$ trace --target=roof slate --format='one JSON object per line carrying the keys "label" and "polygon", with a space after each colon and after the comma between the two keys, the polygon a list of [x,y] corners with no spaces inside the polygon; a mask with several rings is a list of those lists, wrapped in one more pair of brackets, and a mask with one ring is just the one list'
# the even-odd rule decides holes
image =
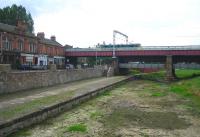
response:
{"label": "roof slate", "polygon": [[[3,31],[12,33],[19,34],[19,31],[18,31],[16,26],[6,24],[2,23],[0,23],[0,31]],[[52,41],[54,40],[43,38],[45,39],[40,39],[39,41],[44,44],[55,46],[63,47],[61,44],[56,41]],[[31,37],[33,37],[37,38],[33,33],[25,32],[23,35]]]}
{"label": "roof slate", "polygon": [[63,47],[61,44],[56,41],[55,41],[48,39],[44,38],[46,39],[40,39],[40,42],[44,44],[55,46]]}

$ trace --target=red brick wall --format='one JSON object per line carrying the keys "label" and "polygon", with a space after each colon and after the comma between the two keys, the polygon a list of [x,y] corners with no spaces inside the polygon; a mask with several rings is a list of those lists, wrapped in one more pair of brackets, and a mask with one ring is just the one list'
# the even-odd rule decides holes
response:
{"label": "red brick wall", "polygon": [[[23,51],[19,51],[23,53],[40,54],[46,54],[50,56],[65,56],[65,52],[64,47],[63,47],[48,45],[40,43],[39,42],[38,38],[36,36],[35,38],[27,37],[11,33],[7,32],[8,33],[4,34],[6,36],[11,40],[12,44],[12,50],[16,49],[17,50],[21,50],[19,49],[18,40],[23,40],[24,43],[23,44],[24,46]],[[30,42],[36,43],[35,44],[36,52],[31,52],[30,49]]]}
{"label": "red brick wall", "polygon": [[[35,43],[36,49],[38,48],[37,45],[38,47],[37,42],[37,38],[32,38],[28,37],[20,36],[19,35],[6,32],[7,33],[3,35],[3,40],[5,36],[9,39],[7,40],[10,40],[12,44],[12,50],[16,49],[19,50],[18,40],[24,40],[24,50],[21,52],[25,52],[29,53],[30,51],[29,43],[31,42]],[[0,41],[1,43],[1,39]]]}
{"label": "red brick wall", "polygon": [[64,48],[62,47],[58,47],[50,45],[42,44],[40,42],[38,50],[39,55],[40,54],[46,54],[50,56],[64,56],[65,55],[64,52]]}
{"label": "red brick wall", "polygon": [[141,72],[146,73],[157,72],[161,70],[157,68],[142,68],[144,69],[139,69]]}

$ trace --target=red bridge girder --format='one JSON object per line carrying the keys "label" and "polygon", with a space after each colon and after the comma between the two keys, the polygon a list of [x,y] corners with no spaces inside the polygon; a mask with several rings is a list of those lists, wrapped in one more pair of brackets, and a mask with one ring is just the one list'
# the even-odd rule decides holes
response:
{"label": "red bridge girder", "polygon": [[[181,55],[190,56],[196,55],[194,56],[200,56],[200,50],[133,50],[131,51],[117,51],[115,52],[116,56],[120,57],[121,56],[160,56],[173,55],[177,56]],[[65,54],[65,56],[76,57],[88,57],[103,56],[108,57],[108,56],[112,57],[113,54],[112,51],[66,51]]]}

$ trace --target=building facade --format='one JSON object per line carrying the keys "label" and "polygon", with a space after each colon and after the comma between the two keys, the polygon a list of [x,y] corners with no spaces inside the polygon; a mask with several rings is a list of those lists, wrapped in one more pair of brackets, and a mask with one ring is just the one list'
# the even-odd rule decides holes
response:
{"label": "building facade", "polygon": [[38,65],[44,64],[47,65],[52,64],[56,64],[58,68],[63,68],[65,63],[65,52],[64,48],[61,44],[56,41],[56,37],[52,35],[50,39],[45,38],[45,36],[44,32],[40,32],[36,34],[38,35],[37,36],[39,40],[39,60]]}
{"label": "building facade", "polygon": [[29,33],[27,30],[27,26],[25,22],[19,21],[17,25],[17,26],[8,25],[6,24],[0,23],[0,63],[3,64],[11,64],[12,68],[16,69],[17,68],[24,68],[32,66],[35,66],[36,69],[39,66],[46,66],[50,64],[55,64],[59,67],[65,66],[64,65],[64,47],[56,41],[56,37],[54,36],[53,36],[49,39],[45,38],[45,37],[44,33],[39,33],[36,37],[33,33]]}
{"label": "building facade", "polygon": [[24,22],[20,21],[19,21],[17,25],[17,26],[8,25],[6,24],[0,23],[0,37],[1,35],[0,42],[1,50],[0,59],[0,63],[5,64],[11,64],[13,68],[16,68],[20,66],[20,64],[31,64],[29,65],[35,64],[35,59],[34,55],[37,54],[37,37],[34,36],[34,34],[28,32],[27,30],[27,26]]}

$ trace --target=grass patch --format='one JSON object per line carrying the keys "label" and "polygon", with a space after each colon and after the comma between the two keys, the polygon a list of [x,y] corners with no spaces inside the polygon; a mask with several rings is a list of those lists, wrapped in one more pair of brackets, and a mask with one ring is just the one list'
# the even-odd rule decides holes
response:
{"label": "grass patch", "polygon": [[156,79],[163,80],[165,76],[165,71],[160,71],[158,72],[146,73],[142,75],[142,78],[147,79]]}
{"label": "grass patch", "polygon": [[176,74],[178,78],[185,78],[197,75],[200,75],[200,70],[196,69],[178,69],[180,70],[176,70]]}
{"label": "grass patch", "polygon": [[28,130],[24,130],[26,129],[22,130],[21,130],[16,133],[10,135],[7,137],[22,137],[31,136],[31,132]]}
{"label": "grass patch", "polygon": [[107,90],[100,95],[102,96],[110,96],[111,94],[111,92]]}
{"label": "grass patch", "polygon": [[137,69],[133,69],[129,70],[130,74],[135,75],[136,74],[140,74],[141,72]]}
{"label": "grass patch", "polygon": [[[184,78],[188,78],[194,76],[200,75],[200,70],[196,69],[176,69],[176,70],[175,72],[177,77],[182,79]],[[165,78],[165,73],[167,73],[163,70],[158,72],[147,73],[142,75],[142,78],[147,79],[151,79],[164,80]]]}
{"label": "grass patch", "polygon": [[67,131],[72,132],[86,132],[87,130],[87,128],[85,124],[76,124],[69,126],[67,129]]}
{"label": "grass patch", "polygon": [[191,80],[187,80],[171,84],[170,87],[170,91],[177,94],[181,95],[185,97],[190,97],[199,91],[199,84],[200,84],[199,82],[200,78],[195,78]]}
{"label": "grass patch", "polygon": [[162,92],[154,92],[156,93],[152,93],[151,96],[154,97],[162,97],[168,95],[166,93]]}
{"label": "grass patch", "polygon": [[172,87],[171,85],[170,91],[184,96],[187,97],[191,96],[192,94],[188,92],[185,86],[183,85],[173,85]]}
{"label": "grass patch", "polygon": [[169,91],[179,95],[184,98],[187,99],[191,100],[190,101],[188,105],[192,108],[192,112],[193,111],[196,113],[200,114],[200,77],[197,77],[189,80],[185,80],[170,84],[169,87],[170,85]]}
{"label": "grass patch", "polygon": [[56,103],[63,101],[69,98],[73,95],[73,92],[69,92],[71,93],[64,93],[56,95],[50,96],[45,97],[41,98],[25,103],[10,107],[6,108],[0,110],[0,116],[1,116],[0,120],[3,120],[1,121],[8,119],[20,116],[21,115],[31,112],[40,108],[43,107],[55,104]]}
{"label": "grass patch", "polygon": [[97,119],[97,118],[102,116],[102,112],[98,111],[94,111],[96,112],[92,112],[90,115],[90,118]]}

